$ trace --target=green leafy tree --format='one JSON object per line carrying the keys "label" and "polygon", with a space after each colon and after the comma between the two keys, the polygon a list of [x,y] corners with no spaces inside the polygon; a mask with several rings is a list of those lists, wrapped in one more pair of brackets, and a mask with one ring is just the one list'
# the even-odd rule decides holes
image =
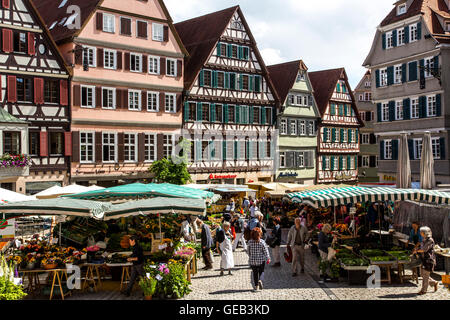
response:
{"label": "green leafy tree", "polygon": [[151,172],[155,175],[155,180],[159,183],[169,183],[179,185],[184,185],[192,181],[191,176],[188,171],[187,167],[188,163],[188,152],[190,152],[191,143],[187,139],[182,139],[178,144],[177,148],[181,148],[181,156],[177,155],[169,160],[165,158],[162,159],[153,163],[149,170]]}

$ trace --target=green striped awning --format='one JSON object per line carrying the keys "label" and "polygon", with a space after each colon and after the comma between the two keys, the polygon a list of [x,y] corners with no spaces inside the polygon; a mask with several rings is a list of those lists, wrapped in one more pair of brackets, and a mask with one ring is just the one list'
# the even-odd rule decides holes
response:
{"label": "green striped awning", "polygon": [[419,200],[423,202],[425,202],[442,205],[443,204],[450,205],[450,193],[434,190],[419,190]]}
{"label": "green striped awning", "polygon": [[117,219],[119,218],[138,215],[163,214],[174,214],[197,215],[204,215],[206,211],[206,205],[204,199],[166,198],[157,197],[149,199],[135,201],[131,201],[113,206],[105,215],[105,220]]}
{"label": "green striped awning", "polygon": [[326,194],[309,196],[303,199],[303,203],[316,207],[324,207],[344,205],[351,203],[378,202],[381,201],[396,201],[415,200],[419,194],[418,190],[408,189],[382,188],[361,188],[358,190],[336,190],[335,192]]}
{"label": "green striped awning", "polygon": [[295,203],[302,203],[304,199],[315,196],[319,196],[337,193],[338,192],[350,192],[362,190],[367,189],[365,188],[353,186],[348,186],[350,187],[345,187],[327,188],[310,191],[306,191],[300,192],[290,193],[286,195],[286,199],[287,199]]}
{"label": "green striped awning", "polygon": [[57,198],[53,199],[46,199],[22,202],[17,202],[0,205],[0,213],[10,217],[25,215],[45,215],[43,216],[60,215],[91,217],[97,219],[102,219],[106,211],[110,210],[112,204],[105,202],[101,202],[62,198]]}

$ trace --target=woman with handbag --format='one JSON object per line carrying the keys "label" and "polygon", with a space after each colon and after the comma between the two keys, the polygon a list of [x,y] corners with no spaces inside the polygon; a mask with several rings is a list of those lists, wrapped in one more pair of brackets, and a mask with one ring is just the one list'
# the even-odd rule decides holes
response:
{"label": "woman with handbag", "polygon": [[418,295],[423,295],[427,293],[429,284],[434,287],[434,292],[438,291],[438,282],[430,278],[430,274],[434,271],[434,267],[436,266],[436,258],[434,250],[435,243],[432,237],[432,230],[428,227],[423,227],[419,229],[423,240],[421,244],[420,249],[416,249],[412,252],[415,254],[420,254],[422,261],[422,275],[423,279],[422,288]]}
{"label": "woman with handbag", "polygon": [[[333,243],[335,240],[335,238],[332,239],[331,235],[332,228],[330,224],[325,224],[322,228],[322,229],[318,236],[318,248],[319,250],[321,263],[326,264],[328,264],[329,249],[331,248]],[[321,276],[320,274],[321,280],[318,282],[322,284],[326,281],[330,281],[331,280],[328,276],[328,266],[327,266],[326,270],[320,270],[321,274]]]}
{"label": "woman with handbag", "polygon": [[278,216],[273,219],[273,222],[275,226],[272,232],[273,239],[271,244],[270,245],[272,252],[274,263],[271,267],[281,267],[281,256],[280,252],[281,240],[282,232],[280,222],[281,224],[281,220]]}

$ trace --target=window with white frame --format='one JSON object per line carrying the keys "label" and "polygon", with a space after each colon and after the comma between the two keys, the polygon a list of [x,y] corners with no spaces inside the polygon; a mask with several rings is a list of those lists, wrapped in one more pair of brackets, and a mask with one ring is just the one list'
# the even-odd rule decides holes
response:
{"label": "window with white frame", "polygon": [[164,25],[156,23],[153,23],[152,26],[152,40],[156,41],[160,41],[160,42],[164,41]]}
{"label": "window with white frame", "polygon": [[361,134],[361,144],[367,145],[370,144],[370,134],[366,133],[362,133],[364,134]]}
{"label": "window with white frame", "polygon": [[165,112],[174,113],[176,112],[176,94],[170,94],[166,93],[165,96]]}
{"label": "window with white frame", "polygon": [[407,11],[407,5],[408,4],[404,3],[397,6],[397,15],[401,15],[406,13]]}
{"label": "window with white frame", "polygon": [[115,163],[117,159],[117,148],[116,144],[117,144],[116,134],[114,133],[103,133],[102,136],[103,140],[102,144],[103,152],[103,159],[102,157],[103,162],[108,163]]}
{"label": "window with white frame", "polygon": [[402,81],[402,65],[395,65],[394,70],[394,83],[397,84],[401,83]]}
{"label": "window with white frame", "polygon": [[308,106],[308,97],[307,96],[303,96],[303,106]]}
{"label": "window with white frame", "polygon": [[441,149],[440,138],[432,138],[431,141],[432,148],[432,152],[434,159],[440,159],[441,157]]}
{"label": "window with white frame", "polygon": [[352,157],[350,157],[350,168],[347,169],[352,170],[356,169],[355,159],[352,155]]}
{"label": "window with white frame", "polygon": [[298,155],[298,163],[297,163],[299,168],[304,168],[305,166],[305,156],[303,152],[300,152]]}
{"label": "window with white frame", "polygon": [[297,121],[291,121],[290,124],[290,134],[293,135],[297,135]]}
{"label": "window with white frame", "polygon": [[392,158],[393,153],[392,150],[392,140],[385,140],[384,143],[384,159],[389,160],[393,159]]}
{"label": "window with white frame", "polygon": [[156,161],[157,153],[157,143],[156,145],[157,138],[156,134],[146,134],[145,137],[145,162],[152,162]]}
{"label": "window with white frame", "polygon": [[372,93],[370,92],[366,92],[365,95],[365,101],[371,101],[372,99]]}
{"label": "window with white frame", "polygon": [[169,134],[165,134],[164,137],[163,143],[164,147],[164,155],[166,158],[166,159],[170,160],[173,154],[174,140],[174,135]]}
{"label": "window with white frame", "polygon": [[103,87],[102,90],[102,108],[105,109],[115,109],[116,107],[116,89],[114,88],[109,88]]}
{"label": "window with white frame", "polygon": [[287,134],[287,121],[286,119],[282,119],[280,122],[280,133],[283,134]]}
{"label": "window with white frame", "polygon": [[137,111],[141,110],[141,91],[139,90],[129,90],[128,92],[129,104],[129,108],[127,109]]}
{"label": "window with white frame", "polygon": [[[446,21],[448,22],[445,22],[445,30],[448,32],[450,32],[450,21]],[[450,4],[449,2],[449,6],[450,8]]]}
{"label": "window with white frame", "polygon": [[405,33],[404,28],[400,28],[402,29],[397,29],[397,46],[400,46],[405,44]]}
{"label": "window with white frame", "polygon": [[421,159],[422,147],[422,139],[414,139],[413,142],[414,155],[414,159],[419,160]]}
{"label": "window with white frame", "polygon": [[95,86],[81,86],[81,107],[88,108],[95,108]]}
{"label": "window with white frame", "polygon": [[386,102],[381,104],[381,121],[389,121],[389,104]]}
{"label": "window with white frame", "polygon": [[411,101],[411,110],[410,115],[411,113],[411,119],[418,119],[419,117],[419,99],[417,98],[412,98]]}
{"label": "window with white frame", "polygon": [[169,76],[174,76],[174,78],[177,74],[177,60],[173,59],[167,59],[166,62],[166,68],[167,66],[166,75]]}
{"label": "window with white frame", "polygon": [[149,57],[149,61],[148,65],[149,67],[149,73],[152,74],[156,74],[156,75],[160,74],[160,58],[158,57],[151,57],[153,56]]}
{"label": "window with white frame", "polygon": [[347,129],[345,129],[341,131],[342,133],[342,141],[345,142],[349,142],[348,137],[348,133]]}
{"label": "window with white frame", "polygon": [[427,96],[427,116],[429,117],[433,117],[437,116],[436,99],[436,95],[432,95],[434,96]]}
{"label": "window with white frame", "polygon": [[359,113],[361,120],[365,121],[366,120],[365,117],[366,119],[365,115],[366,117],[366,112],[360,111]]}
{"label": "window with white frame", "polygon": [[114,50],[105,49],[104,52],[104,68],[109,69],[116,69],[116,51]]}
{"label": "window with white frame", "polygon": [[137,160],[137,135],[133,133],[134,134],[124,134],[124,150],[125,154],[124,159],[127,162],[136,162]]}
{"label": "window with white frame", "polygon": [[104,13],[103,14],[103,31],[106,32],[114,33],[115,31],[115,17],[116,16]]}
{"label": "window with white frame", "polygon": [[370,165],[370,156],[362,156],[362,162],[361,164],[363,168],[368,168]]}
{"label": "window with white frame", "polygon": [[305,80],[305,72],[303,71],[299,71],[299,73],[298,73],[296,81],[297,83]]}
{"label": "window with white frame", "polygon": [[148,98],[147,107],[147,111],[158,112],[159,110],[159,93],[157,92],[147,92],[147,100]]}
{"label": "window with white frame", "polygon": [[322,170],[330,170],[330,156],[329,158],[328,156],[324,158],[324,161]]}
{"label": "window with white frame", "polygon": [[382,68],[384,69],[380,69],[380,86],[387,86],[387,68]]}
{"label": "window with white frame", "polygon": [[434,67],[434,59],[433,57],[429,57],[424,59],[425,73],[425,77],[428,78],[433,76],[432,71]]}
{"label": "window with white frame", "polygon": [[315,133],[315,125],[314,121],[308,121],[308,134],[309,136],[313,136]]}
{"label": "window with white frame", "polygon": [[339,157],[333,157],[334,166],[334,170],[338,171],[339,169]]}
{"label": "window with white frame", "polygon": [[92,132],[80,132],[80,162],[83,163],[90,163],[94,162],[94,133]]}
{"label": "window with white frame", "polygon": [[301,120],[300,123],[300,132],[299,132],[302,136],[306,135],[306,122],[303,120]]}
{"label": "window with white frame", "polygon": [[395,119],[398,120],[403,120],[403,100],[400,100],[395,102]]}
{"label": "window with white frame", "polygon": [[142,54],[138,54],[132,53],[130,55],[130,71],[135,72],[142,72]]}
{"label": "window with white frame", "polygon": [[392,32],[387,32],[386,35],[386,48],[388,49],[393,47],[393,32],[391,31]]}
{"label": "window with white frame", "polygon": [[87,64],[90,67],[96,67],[96,48],[94,47],[83,46],[83,64]]}
{"label": "window with white frame", "polygon": [[280,152],[280,168],[285,168],[286,166],[286,157],[285,152]]}
{"label": "window with white frame", "polygon": [[365,95],[361,94],[359,96],[359,101],[364,101],[364,96]]}
{"label": "window with white frame", "polygon": [[418,40],[418,26],[417,24],[413,24],[409,26],[410,37],[409,38],[409,42],[413,42]]}

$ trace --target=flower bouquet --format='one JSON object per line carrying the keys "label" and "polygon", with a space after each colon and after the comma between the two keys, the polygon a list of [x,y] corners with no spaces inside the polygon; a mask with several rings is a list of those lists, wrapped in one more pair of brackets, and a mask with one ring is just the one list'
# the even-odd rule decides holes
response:
{"label": "flower bouquet", "polygon": [[181,249],[176,251],[174,254],[174,258],[178,259],[187,260],[188,260],[196,253],[195,249],[186,247],[182,247]]}
{"label": "flower bouquet", "polygon": [[43,268],[47,270],[54,269],[58,268],[58,267],[62,262],[60,258],[55,258],[57,257],[49,256],[51,257],[46,257],[42,260],[41,264]]}
{"label": "flower bouquet", "polygon": [[87,262],[90,263],[95,259],[96,252],[97,253],[100,249],[101,248],[95,245],[86,248],[87,256]]}

